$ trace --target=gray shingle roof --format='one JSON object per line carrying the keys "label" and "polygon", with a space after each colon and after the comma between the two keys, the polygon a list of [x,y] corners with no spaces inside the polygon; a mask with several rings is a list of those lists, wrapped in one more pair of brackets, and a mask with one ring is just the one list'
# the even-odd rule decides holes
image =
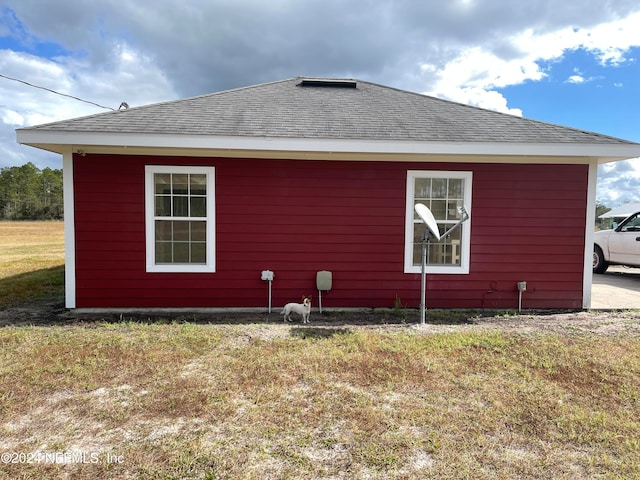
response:
{"label": "gray shingle roof", "polygon": [[50,132],[81,132],[285,138],[338,139],[434,142],[462,142],[606,144],[634,144],[628,141],[599,134],[522,118],[354,79],[357,88],[318,86],[301,86],[302,77],[241,88],[185,99],[95,115],[31,127],[23,130]]}

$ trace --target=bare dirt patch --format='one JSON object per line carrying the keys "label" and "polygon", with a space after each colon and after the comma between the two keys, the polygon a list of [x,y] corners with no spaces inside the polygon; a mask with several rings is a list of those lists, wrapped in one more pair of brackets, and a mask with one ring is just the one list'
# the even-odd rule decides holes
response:
{"label": "bare dirt patch", "polygon": [[[259,325],[281,325],[293,328],[293,334],[303,337],[314,336],[329,336],[341,330],[346,331],[369,329],[391,331],[410,328],[422,333],[437,333],[494,329],[524,334],[538,332],[577,335],[589,334],[603,336],[627,335],[640,336],[640,310],[589,310],[585,311],[543,310],[517,312],[488,310],[428,310],[425,325],[420,324],[419,311],[411,309],[365,309],[338,311],[312,312],[310,324],[303,325],[298,322],[283,322],[281,315],[275,310],[270,314],[265,311],[169,311],[113,311],[91,312],[67,310],[61,302],[51,301],[39,301],[29,305],[15,306],[0,310],[0,326],[43,325],[62,325],[127,321],[157,323],[243,324],[255,326],[251,329],[255,335],[259,330]],[[274,335],[270,329],[268,335]]]}

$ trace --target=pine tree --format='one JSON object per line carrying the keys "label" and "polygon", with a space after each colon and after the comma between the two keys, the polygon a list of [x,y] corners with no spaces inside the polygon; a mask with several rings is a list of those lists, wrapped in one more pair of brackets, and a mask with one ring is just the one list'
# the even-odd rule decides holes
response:
{"label": "pine tree", "polygon": [[63,218],[62,170],[46,168],[42,171],[36,167],[32,162],[20,166],[6,167],[0,170],[0,219],[11,220],[35,220],[58,219]]}

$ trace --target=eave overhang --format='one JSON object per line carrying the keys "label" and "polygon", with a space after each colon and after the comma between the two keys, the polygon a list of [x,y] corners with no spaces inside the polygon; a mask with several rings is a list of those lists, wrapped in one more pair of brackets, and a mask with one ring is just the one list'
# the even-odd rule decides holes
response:
{"label": "eave overhang", "polygon": [[402,160],[413,157],[422,158],[426,156],[520,157],[562,157],[580,159],[597,159],[598,164],[640,157],[640,144],[629,143],[611,144],[540,143],[490,142],[431,142],[404,140],[379,140],[261,137],[184,135],[113,133],[46,131],[35,129],[17,129],[16,134],[18,143],[61,154],[71,150],[75,153],[99,153],[141,155],[174,155],[243,157],[247,156],[271,158],[339,158],[386,159],[392,157]]}

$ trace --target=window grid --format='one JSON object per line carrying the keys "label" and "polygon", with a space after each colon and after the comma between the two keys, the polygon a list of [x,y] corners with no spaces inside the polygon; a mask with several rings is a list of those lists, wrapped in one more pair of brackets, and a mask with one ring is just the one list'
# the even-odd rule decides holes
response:
{"label": "window grid", "polygon": [[174,173],[154,173],[155,232],[155,264],[206,264],[206,219],[206,185],[206,174]]}
{"label": "window grid", "polygon": [[[428,207],[433,214],[442,235],[462,218],[458,208],[463,206],[470,210],[471,206],[471,192],[472,172],[467,171],[409,170],[407,173],[405,241],[405,273],[420,273],[422,242],[426,227],[415,211],[415,205],[421,203]],[[428,272],[433,273],[465,274],[469,272],[470,222],[466,222],[438,242],[432,238],[427,247],[427,264]]]}
{"label": "window grid", "polygon": [[[455,178],[417,177],[414,182],[414,204],[423,203],[431,210],[442,234],[459,221],[461,217],[457,209],[463,205],[464,179]],[[460,230],[456,230],[436,243],[429,242],[427,246],[427,265],[460,265]],[[422,241],[426,228],[415,212],[414,214],[414,236],[413,265],[421,265]]]}
{"label": "window grid", "polygon": [[156,264],[163,264],[186,263],[195,264],[206,264],[206,222],[203,221],[155,219],[156,233]]}

